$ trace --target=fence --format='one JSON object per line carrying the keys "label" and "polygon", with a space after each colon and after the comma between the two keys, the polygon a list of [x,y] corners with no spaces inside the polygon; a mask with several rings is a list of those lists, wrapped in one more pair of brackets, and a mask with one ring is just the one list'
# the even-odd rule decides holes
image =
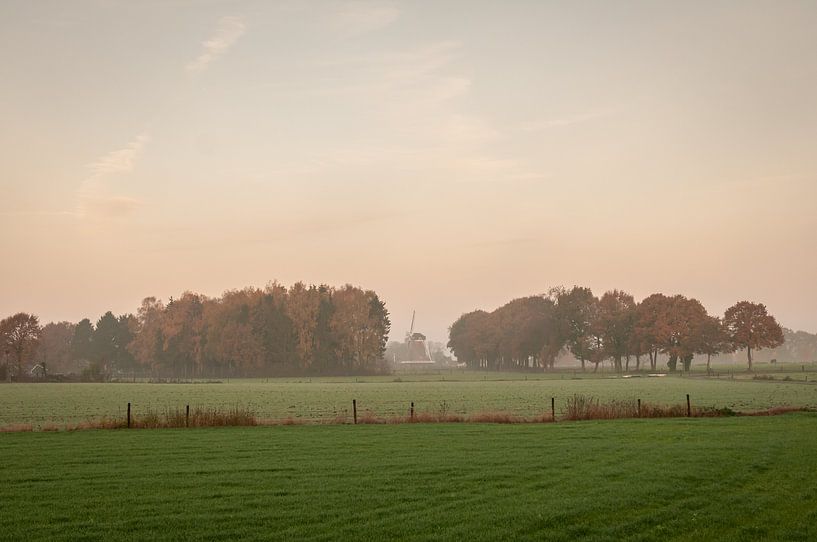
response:
{"label": "fence", "polygon": [[[370,410],[363,410],[359,415],[357,398],[351,400],[351,416],[336,416],[330,419],[259,418],[250,410],[238,407],[220,409],[215,407],[192,407],[188,404],[182,409],[166,409],[163,413],[148,409],[137,414],[131,403],[127,402],[125,419],[118,422],[116,417],[87,422],[72,428],[180,428],[226,426],[283,425],[312,423],[349,424],[397,423],[447,423],[465,422],[488,423],[554,423],[560,421],[570,421],[602,419],[687,417],[708,417],[741,414],[729,409],[693,408],[690,395],[686,393],[685,404],[659,405],[642,402],[640,398],[633,400],[614,400],[604,403],[593,397],[581,395],[566,398],[559,417],[556,410],[556,397],[550,397],[549,410],[534,416],[521,416],[501,411],[471,413],[464,415],[450,412],[444,403],[438,412],[417,412],[414,401],[406,404],[406,415],[385,417],[374,415]],[[802,408],[785,408],[754,412],[749,414],[774,414],[796,410],[806,410]]]}

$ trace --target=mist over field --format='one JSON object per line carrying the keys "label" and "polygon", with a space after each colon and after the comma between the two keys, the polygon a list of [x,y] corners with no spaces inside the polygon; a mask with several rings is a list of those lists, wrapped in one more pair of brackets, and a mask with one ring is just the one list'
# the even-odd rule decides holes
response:
{"label": "mist over field", "polygon": [[418,540],[690,541],[817,540],[817,493],[808,472],[817,472],[817,2],[802,0],[586,0],[435,0],[173,0],[1,1],[0,15],[0,540]]}

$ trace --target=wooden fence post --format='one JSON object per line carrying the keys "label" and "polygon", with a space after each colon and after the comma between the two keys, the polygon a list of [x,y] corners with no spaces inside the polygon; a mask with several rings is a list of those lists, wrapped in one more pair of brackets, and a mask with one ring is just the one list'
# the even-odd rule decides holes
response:
{"label": "wooden fence post", "polygon": [[410,419],[413,420],[414,418],[414,403],[412,400],[410,407]]}
{"label": "wooden fence post", "polygon": [[552,397],[551,400],[551,409],[552,419],[554,423],[556,421],[555,414],[555,397]]}
{"label": "wooden fence post", "polygon": [[131,428],[131,404],[129,401],[127,404],[127,428]]}
{"label": "wooden fence post", "polygon": [[189,404],[187,405],[186,406],[186,422],[185,420],[186,427],[189,427],[189,420],[190,408]]}
{"label": "wooden fence post", "polygon": [[641,398],[637,399],[637,414],[640,419],[641,416]]}
{"label": "wooden fence post", "polygon": [[691,417],[691,411],[690,398],[689,394],[686,394],[687,406],[687,417]]}
{"label": "wooden fence post", "polygon": [[354,424],[357,424],[357,412],[356,399],[353,399],[353,416]]}

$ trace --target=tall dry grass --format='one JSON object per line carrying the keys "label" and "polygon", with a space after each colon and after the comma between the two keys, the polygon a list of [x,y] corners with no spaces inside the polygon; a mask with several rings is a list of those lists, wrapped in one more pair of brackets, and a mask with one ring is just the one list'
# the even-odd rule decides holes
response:
{"label": "tall dry grass", "polygon": [[34,430],[33,424],[14,423],[16,424],[10,424],[0,427],[0,433],[13,432],[30,432]]}
{"label": "tall dry grass", "polygon": [[190,409],[189,418],[185,409],[167,409],[163,412],[148,410],[132,417],[131,428],[167,428],[200,427],[249,426],[258,425],[258,421],[253,410],[241,407],[224,408],[212,407],[195,407]]}
{"label": "tall dry grass", "polygon": [[[685,404],[667,405],[660,405],[648,403],[641,403],[640,408],[637,400],[633,399],[619,400],[613,400],[603,403],[596,397],[577,394],[567,399],[567,406],[563,419],[568,421],[634,418],[654,418],[687,417],[687,408]],[[696,417],[711,416],[734,415],[731,410],[725,409],[720,410],[708,408],[697,408],[691,408],[691,416]]]}

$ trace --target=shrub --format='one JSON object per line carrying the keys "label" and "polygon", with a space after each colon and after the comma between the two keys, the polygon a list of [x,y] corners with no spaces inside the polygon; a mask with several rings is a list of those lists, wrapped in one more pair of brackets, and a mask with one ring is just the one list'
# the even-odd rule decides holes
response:
{"label": "shrub", "polygon": [[28,432],[33,431],[33,426],[30,424],[25,424],[17,423],[15,424],[11,424],[4,426],[0,427],[0,433],[5,432]]}
{"label": "shrub", "polygon": [[[600,403],[598,398],[577,394],[567,400],[567,408],[563,419],[570,420],[614,419],[621,418],[631,418],[638,417],[638,406],[636,400],[614,400],[608,403]],[[642,405],[642,414],[644,413],[644,409]]]}
{"label": "shrub", "polygon": [[150,409],[133,416],[131,427],[136,428],[179,428],[188,426],[193,427],[247,426],[253,426],[258,424],[255,414],[247,408],[237,407],[223,409],[215,407],[196,407],[190,409],[189,420],[185,410],[179,409],[167,409],[162,413]]}

